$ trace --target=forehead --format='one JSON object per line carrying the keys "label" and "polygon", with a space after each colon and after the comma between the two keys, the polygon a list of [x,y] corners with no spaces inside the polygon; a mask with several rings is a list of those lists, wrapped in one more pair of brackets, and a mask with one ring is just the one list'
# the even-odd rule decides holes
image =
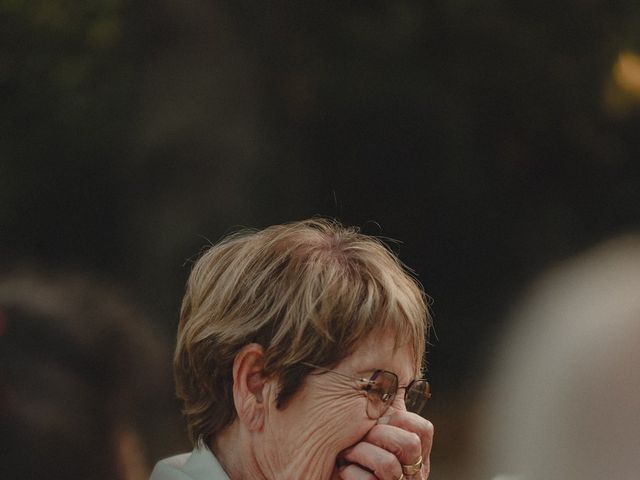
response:
{"label": "forehead", "polygon": [[363,374],[378,369],[387,370],[397,374],[401,383],[405,383],[416,377],[416,375],[412,349],[410,341],[403,344],[396,345],[393,334],[379,333],[370,335],[357,344],[356,348],[351,355],[345,358],[341,364],[350,369],[353,373]]}

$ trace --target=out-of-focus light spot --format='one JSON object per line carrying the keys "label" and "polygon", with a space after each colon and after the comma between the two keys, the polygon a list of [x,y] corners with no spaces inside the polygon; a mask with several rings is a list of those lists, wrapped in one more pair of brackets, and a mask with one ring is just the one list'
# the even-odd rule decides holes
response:
{"label": "out-of-focus light spot", "polygon": [[640,105],[640,55],[628,51],[624,51],[619,54],[618,58],[604,87],[603,97],[605,110],[611,115],[617,117],[624,117]]}
{"label": "out-of-focus light spot", "polygon": [[630,52],[622,52],[619,56],[613,70],[614,79],[617,85],[626,92],[640,100],[640,56]]}
{"label": "out-of-focus light spot", "polygon": [[90,26],[87,32],[87,42],[89,46],[95,49],[106,49],[114,46],[120,38],[121,34],[121,29],[119,21],[113,18],[101,19]]}

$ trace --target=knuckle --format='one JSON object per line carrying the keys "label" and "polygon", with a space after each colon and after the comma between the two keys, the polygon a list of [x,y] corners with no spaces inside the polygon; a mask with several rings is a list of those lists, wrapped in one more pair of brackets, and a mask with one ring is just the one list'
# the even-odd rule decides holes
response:
{"label": "knuckle", "polygon": [[384,457],[384,458],[380,460],[379,469],[382,472],[386,474],[392,474],[397,468],[398,462],[394,455],[389,455]]}
{"label": "knuckle", "polygon": [[425,419],[421,418],[419,422],[416,425],[416,432],[423,438],[429,438],[433,437],[434,432],[434,428],[433,424],[429,421]]}
{"label": "knuckle", "polygon": [[433,436],[434,432],[435,429],[433,424],[429,421],[427,420],[426,419],[423,427],[425,431],[426,434],[431,437]]}
{"label": "knuckle", "polygon": [[369,431],[365,437],[365,441],[370,440],[375,443],[375,439],[383,438],[393,434],[396,427],[389,425],[376,425]]}
{"label": "knuckle", "polygon": [[414,433],[410,433],[412,434],[408,438],[408,449],[410,454],[416,454],[416,452],[419,456],[422,451],[422,443],[421,439],[419,435]]}
{"label": "knuckle", "polygon": [[339,471],[338,475],[341,480],[375,480],[375,477],[368,472],[360,468],[356,464],[351,464]]}
{"label": "knuckle", "polygon": [[421,436],[423,439],[424,446],[430,448],[433,442],[434,432],[434,427],[432,423],[428,421],[427,420],[424,426],[424,431]]}

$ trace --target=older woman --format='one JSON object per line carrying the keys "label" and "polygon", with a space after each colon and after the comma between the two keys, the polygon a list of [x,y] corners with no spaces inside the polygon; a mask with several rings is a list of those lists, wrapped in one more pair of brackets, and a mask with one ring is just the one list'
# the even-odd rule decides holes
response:
{"label": "older woman", "polygon": [[434,426],[418,414],[429,395],[429,383],[420,377],[426,331],[429,319],[423,291],[395,257],[377,240],[327,220],[310,220],[232,235],[208,250],[193,267],[182,308],[174,362],[178,396],[182,399],[195,451],[158,462],[151,480],[267,479],[271,480],[330,479],[427,479]]}

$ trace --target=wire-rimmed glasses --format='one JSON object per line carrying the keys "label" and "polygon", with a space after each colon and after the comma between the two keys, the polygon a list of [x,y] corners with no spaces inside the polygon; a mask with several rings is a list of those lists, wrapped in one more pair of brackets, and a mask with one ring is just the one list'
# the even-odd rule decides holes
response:
{"label": "wire-rimmed glasses", "polygon": [[395,399],[397,392],[401,389],[405,390],[405,394],[404,399],[407,410],[414,413],[420,414],[431,394],[429,381],[423,378],[413,380],[408,384],[404,386],[399,386],[398,376],[392,372],[384,370],[375,370],[369,379],[352,376],[341,372],[318,366],[305,362],[301,362],[301,364],[326,373],[331,373],[357,382],[357,388],[365,392],[368,400],[367,405],[367,414],[369,418],[376,419],[380,418]]}

